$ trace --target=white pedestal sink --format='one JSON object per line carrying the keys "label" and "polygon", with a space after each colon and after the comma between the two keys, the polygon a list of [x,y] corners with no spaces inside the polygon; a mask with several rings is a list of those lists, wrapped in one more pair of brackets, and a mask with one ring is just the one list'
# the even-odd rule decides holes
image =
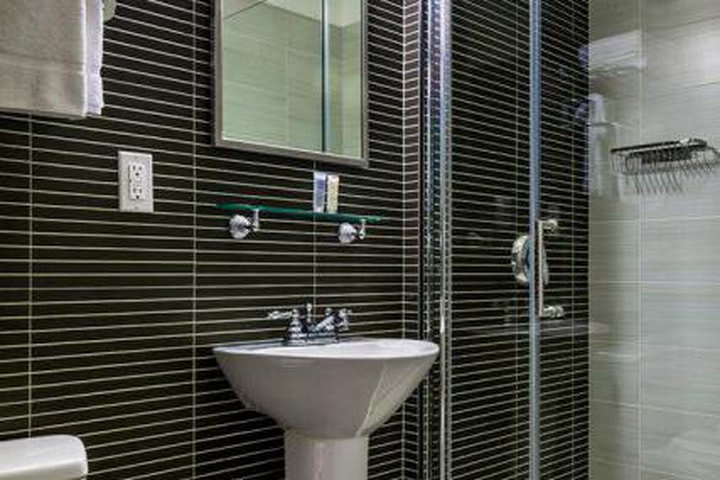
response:
{"label": "white pedestal sink", "polygon": [[280,344],[220,347],[214,349],[215,356],[234,390],[247,407],[269,415],[285,428],[286,480],[367,480],[368,436],[391,416],[422,380],[437,356],[438,346],[429,342],[400,339],[363,339],[320,345],[284,346]]}

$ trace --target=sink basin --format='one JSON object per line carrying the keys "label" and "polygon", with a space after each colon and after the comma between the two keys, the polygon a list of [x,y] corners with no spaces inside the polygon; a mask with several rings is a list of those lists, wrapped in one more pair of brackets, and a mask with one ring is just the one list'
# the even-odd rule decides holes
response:
{"label": "sink basin", "polygon": [[423,341],[399,339],[362,339],[320,345],[286,346],[275,344],[217,347],[214,352],[220,366],[235,392],[247,407],[271,416],[286,430],[286,480],[363,480],[367,478],[367,437],[388,419],[417,386],[429,369],[438,354],[438,345]]}

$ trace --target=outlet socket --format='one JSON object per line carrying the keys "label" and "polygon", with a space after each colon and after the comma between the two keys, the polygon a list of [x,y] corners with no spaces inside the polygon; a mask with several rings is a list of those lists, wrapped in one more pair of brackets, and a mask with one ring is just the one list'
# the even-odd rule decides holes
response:
{"label": "outlet socket", "polygon": [[120,211],[148,212],[153,212],[154,205],[152,155],[144,153],[120,151],[118,155],[119,204]]}

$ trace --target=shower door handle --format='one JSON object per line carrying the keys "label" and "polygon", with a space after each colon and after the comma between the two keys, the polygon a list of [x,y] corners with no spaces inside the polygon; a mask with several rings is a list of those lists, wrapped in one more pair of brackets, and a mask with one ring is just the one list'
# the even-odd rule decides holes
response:
{"label": "shower door handle", "polygon": [[564,308],[559,305],[545,306],[545,300],[544,291],[545,285],[549,284],[549,271],[545,251],[545,233],[552,234],[556,233],[559,229],[559,222],[555,219],[550,219],[546,220],[538,220],[536,231],[537,236],[535,257],[536,263],[536,272],[540,272],[540,275],[536,275],[536,305],[537,309],[536,313],[538,318],[548,318],[555,319],[564,317]]}
{"label": "shower door handle", "polygon": [[[558,305],[554,306],[544,306],[544,287],[549,284],[550,280],[549,270],[545,250],[545,233],[552,234],[559,230],[559,222],[554,219],[538,221],[536,232],[537,237],[535,258],[536,266],[535,270],[539,273],[536,286],[537,304],[537,312],[538,318],[564,318],[564,308]],[[528,235],[522,235],[516,239],[513,246],[511,259],[511,263],[514,275],[518,284],[526,286],[534,279],[530,278],[529,246]]]}

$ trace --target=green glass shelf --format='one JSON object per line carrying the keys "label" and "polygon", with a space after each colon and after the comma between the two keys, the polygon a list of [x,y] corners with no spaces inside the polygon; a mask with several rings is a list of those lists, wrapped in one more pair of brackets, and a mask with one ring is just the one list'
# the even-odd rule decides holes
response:
{"label": "green glass shelf", "polygon": [[215,208],[227,211],[258,211],[262,214],[263,213],[299,219],[306,219],[318,221],[328,221],[358,223],[363,221],[368,224],[374,224],[379,223],[383,220],[382,217],[376,216],[360,215],[344,213],[335,213],[315,212],[311,210],[306,210],[290,208],[278,207],[257,204],[237,203],[218,203]]}

